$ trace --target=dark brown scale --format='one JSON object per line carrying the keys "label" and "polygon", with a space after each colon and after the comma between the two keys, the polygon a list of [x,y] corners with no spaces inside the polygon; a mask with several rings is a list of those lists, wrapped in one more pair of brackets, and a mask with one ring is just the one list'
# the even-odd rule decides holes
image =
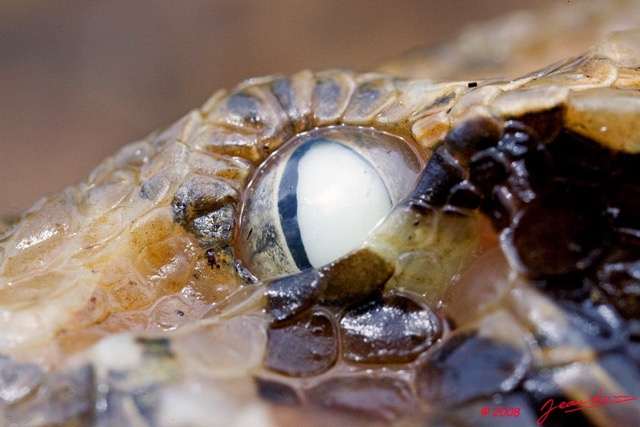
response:
{"label": "dark brown scale", "polygon": [[514,120],[508,120],[505,124],[505,128],[509,128],[514,123],[527,129],[529,129],[528,134],[535,136],[534,139],[544,145],[550,141],[554,140],[562,129],[565,118],[565,112],[564,107],[557,107],[549,110],[526,114]]}
{"label": "dark brown scale", "polygon": [[616,251],[603,261],[597,272],[597,280],[599,287],[611,300],[613,304],[622,316],[628,319],[640,319],[640,242],[636,241],[632,242],[623,242],[617,245]]}
{"label": "dark brown scale", "polygon": [[608,181],[611,175],[611,163],[614,155],[612,151],[605,148],[597,143],[575,134],[563,131],[554,141],[547,146],[549,154],[553,160],[555,180],[568,181],[582,185],[587,185],[599,187]]}
{"label": "dark brown scale", "polygon": [[611,177],[610,182],[605,191],[609,198],[611,206],[615,207],[616,211],[614,223],[617,227],[630,229],[636,235],[640,237],[640,155],[633,155],[621,154],[616,157],[612,163],[611,171],[609,173]]}
{"label": "dark brown scale", "polygon": [[524,160],[516,160],[510,163],[510,174],[506,181],[506,186],[511,194],[518,199],[520,204],[532,202],[536,197],[536,191],[532,186],[531,178],[528,169]]}
{"label": "dark brown scale", "polygon": [[491,193],[484,199],[481,205],[481,211],[489,217],[495,230],[501,230],[508,227],[517,212],[520,204],[514,204],[514,197],[505,185],[497,185],[491,189]]}
{"label": "dark brown scale", "polygon": [[275,321],[284,321],[297,315],[310,308],[320,295],[321,283],[319,273],[313,269],[309,269],[300,273],[275,280],[268,285],[266,293],[267,299],[267,310],[273,317]]}
{"label": "dark brown scale", "polygon": [[471,157],[476,153],[490,147],[495,146],[497,142],[501,137],[503,129],[501,125],[495,120],[484,117],[477,117],[463,122],[450,131],[447,135],[444,142],[444,147],[465,166]]}
{"label": "dark brown scale", "polygon": [[481,201],[481,196],[478,190],[474,185],[467,181],[464,181],[453,186],[450,192],[448,201],[447,203],[449,206],[466,209],[473,210],[477,209],[480,205]]}
{"label": "dark brown scale", "polygon": [[289,386],[280,382],[278,382],[262,378],[257,378],[255,379],[257,391],[260,397],[272,403],[280,405],[292,405],[299,404],[300,400],[295,390]]}
{"label": "dark brown scale", "polygon": [[634,319],[629,322],[628,326],[629,336],[629,341],[627,346],[627,350],[629,355],[635,362],[637,366],[640,366],[640,322],[638,319]]}
{"label": "dark brown scale", "polygon": [[523,158],[526,169],[532,181],[530,185],[537,188],[543,188],[549,185],[553,176],[553,171],[554,169],[553,162],[549,153],[544,146],[540,146],[536,149],[531,151]]}
{"label": "dark brown scale", "polygon": [[508,240],[515,251],[525,273],[532,278],[542,278],[566,274],[588,269],[602,253],[610,231],[610,222],[606,214],[606,207],[597,195],[584,188],[573,186],[559,187],[524,207],[508,233]]}
{"label": "dark brown scale", "polygon": [[303,376],[316,375],[329,369],[335,363],[337,356],[337,331],[332,321],[324,311],[316,311],[305,316],[301,316],[294,321],[283,326],[272,326],[268,329],[267,352],[264,362],[265,366],[277,372],[292,376]]}
{"label": "dark brown scale", "polygon": [[493,188],[507,179],[510,159],[503,153],[493,147],[481,151],[475,154],[470,158],[469,171],[469,181],[480,190],[480,192],[486,196],[491,194]]}
{"label": "dark brown scale", "polygon": [[530,133],[529,129],[520,123],[519,122],[511,121],[506,124],[503,136],[497,143],[496,148],[514,159],[518,159],[523,157],[537,147],[537,142]]}
{"label": "dark brown scale", "polygon": [[531,357],[506,344],[497,342],[484,338],[473,332],[461,332],[451,336],[434,352],[419,365],[417,370],[416,385],[420,397],[430,405],[453,406],[479,397],[508,392],[516,388],[529,370]]}
{"label": "dark brown scale", "polygon": [[422,173],[410,198],[410,203],[414,206],[424,209],[440,208],[445,204],[452,188],[463,180],[463,171],[445,150],[436,151],[429,161]]}
{"label": "dark brown scale", "polygon": [[356,376],[354,377],[340,377],[327,380],[308,390],[308,398],[316,405],[326,408],[353,411],[367,416],[385,420],[391,422],[403,416],[411,414],[417,408],[414,394],[408,385],[403,381],[392,378],[376,378],[369,376]]}
{"label": "dark brown scale", "polygon": [[531,282],[541,290],[549,294],[555,299],[573,301],[582,301],[591,297],[593,284],[589,280],[585,280],[585,274],[581,271],[577,271],[573,273],[557,276],[543,278],[538,280],[531,280]]}
{"label": "dark brown scale", "polygon": [[382,298],[375,298],[347,309],[340,322],[343,341],[343,357],[350,362],[361,363],[397,363],[411,361],[428,348],[441,336],[442,330],[440,322],[434,313],[428,308],[419,304],[404,296],[398,295],[390,295]]}
{"label": "dark brown scale", "polygon": [[395,266],[370,249],[363,248],[344,257],[338,263],[330,264],[322,268],[322,290],[320,299],[323,303],[333,307],[340,308],[369,297],[381,291],[386,283],[393,275]]}

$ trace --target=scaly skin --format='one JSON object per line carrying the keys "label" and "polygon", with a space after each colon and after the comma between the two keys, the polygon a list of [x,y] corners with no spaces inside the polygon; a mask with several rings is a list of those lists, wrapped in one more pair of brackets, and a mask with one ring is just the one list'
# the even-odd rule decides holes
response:
{"label": "scaly skin", "polygon": [[[304,425],[441,424],[494,425],[496,418],[480,416],[482,407],[519,407],[517,425],[534,425],[541,415],[539,403],[549,398],[587,399],[602,389],[604,394],[640,397],[640,369],[633,341],[637,338],[637,296],[612,292],[604,275],[621,250],[627,263],[637,262],[635,204],[640,144],[640,32],[614,34],[583,55],[511,81],[484,80],[443,83],[376,72],[363,74],[334,70],[252,79],[227,92],[222,91],[167,129],[125,147],[97,167],[85,181],[40,201],[13,223],[3,224],[0,237],[0,354],[0,408],[8,425]],[[317,285],[294,312],[287,312],[278,282],[256,280],[238,261],[236,247],[245,243],[236,226],[244,190],[255,169],[292,136],[317,128],[344,125],[371,128],[397,135],[411,144],[427,166],[415,188],[354,252],[318,270]],[[601,223],[576,209],[555,232],[559,242],[537,241],[534,235],[548,233],[544,227],[519,237],[524,216],[548,198],[552,209],[565,206],[553,188],[576,178],[556,169],[542,172],[544,184],[525,180],[536,173],[527,162],[524,176],[510,171],[512,181],[487,184],[484,178],[474,178],[474,155],[517,131],[527,135],[558,167],[558,138],[590,141],[609,157],[622,160],[609,172],[632,177],[630,183],[613,180],[604,197],[612,224],[599,248],[573,248],[583,241],[564,242],[562,232],[577,222]],[[345,322],[360,311],[363,299],[390,311],[389,325],[411,311],[433,314],[441,329],[428,346],[407,344],[402,334],[391,337],[390,353],[373,359],[357,344],[379,336],[352,337],[365,365],[349,355],[349,331]],[[285,328],[305,324],[311,312],[326,318],[333,329],[329,339],[339,343],[337,358],[312,375],[279,372],[271,363],[275,335],[284,331],[289,354],[300,351]],[[596,425],[632,425],[640,414],[638,400],[584,411],[584,420]],[[459,181],[469,182],[483,204],[480,208],[453,201]],[[580,276],[588,290],[555,291],[557,279]],[[500,190],[512,212],[496,214],[494,196]],[[572,186],[565,196],[583,202]],[[315,286],[304,276],[293,275],[304,286]],[[534,247],[518,243],[531,237]],[[536,244],[545,258],[539,263]]]}

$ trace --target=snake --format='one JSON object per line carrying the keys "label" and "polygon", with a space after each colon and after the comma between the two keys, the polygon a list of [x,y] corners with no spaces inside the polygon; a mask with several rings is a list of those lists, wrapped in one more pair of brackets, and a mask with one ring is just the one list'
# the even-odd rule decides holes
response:
{"label": "snake", "polygon": [[169,127],[121,148],[79,183],[40,200],[20,216],[0,222],[0,411],[4,425],[186,426],[391,425],[405,426],[512,425],[636,425],[640,406],[640,31],[614,32],[585,52],[517,78],[444,81],[385,71],[359,72],[335,69],[249,79],[230,91],[222,90]]}

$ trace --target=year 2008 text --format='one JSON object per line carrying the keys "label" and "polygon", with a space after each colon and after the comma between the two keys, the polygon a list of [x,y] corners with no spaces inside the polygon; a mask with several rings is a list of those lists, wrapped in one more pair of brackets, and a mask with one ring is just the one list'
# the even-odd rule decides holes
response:
{"label": "year 2008 text", "polygon": [[490,415],[494,417],[516,417],[520,416],[520,408],[508,407],[510,408],[500,407],[491,408],[487,407],[483,407],[481,411],[481,416],[486,416]]}

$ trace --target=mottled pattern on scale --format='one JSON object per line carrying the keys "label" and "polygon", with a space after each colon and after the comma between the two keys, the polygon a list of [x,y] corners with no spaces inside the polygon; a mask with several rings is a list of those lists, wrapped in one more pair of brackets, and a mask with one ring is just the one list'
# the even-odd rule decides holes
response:
{"label": "mottled pattern on scale", "polygon": [[[518,425],[535,425],[540,404],[548,398],[581,399],[601,389],[611,394],[640,396],[639,314],[640,188],[640,33],[615,34],[586,54],[513,81],[441,83],[335,70],[249,80],[229,93],[222,92],[163,132],[126,147],[98,167],[85,181],[41,201],[16,222],[2,225],[0,240],[0,351],[8,356],[0,358],[0,408],[8,425],[82,424],[91,421],[97,425],[300,425],[370,425],[378,423],[457,425],[511,423],[513,419],[481,418],[483,406],[521,407]],[[243,189],[253,169],[290,137],[312,128],[343,124],[383,129],[416,144],[429,161],[412,194],[394,209],[361,248],[325,267],[265,283],[257,282],[233,256],[235,221]],[[548,424],[573,422],[600,425],[632,425],[640,414],[637,401],[548,419]],[[501,235],[500,242],[482,237],[485,217]]]}

